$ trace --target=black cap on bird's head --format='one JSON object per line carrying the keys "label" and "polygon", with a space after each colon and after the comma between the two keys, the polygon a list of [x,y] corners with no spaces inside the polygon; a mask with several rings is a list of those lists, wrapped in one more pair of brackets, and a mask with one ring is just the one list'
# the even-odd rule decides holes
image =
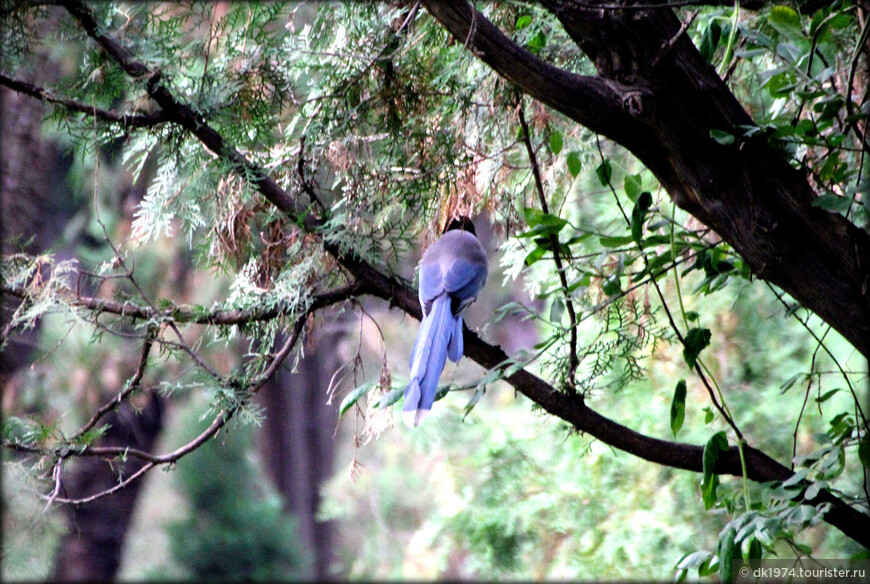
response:
{"label": "black cap on bird's head", "polygon": [[470,218],[463,215],[451,219],[446,225],[443,232],[445,233],[452,230],[461,230],[469,232],[474,235],[476,235],[474,226]]}

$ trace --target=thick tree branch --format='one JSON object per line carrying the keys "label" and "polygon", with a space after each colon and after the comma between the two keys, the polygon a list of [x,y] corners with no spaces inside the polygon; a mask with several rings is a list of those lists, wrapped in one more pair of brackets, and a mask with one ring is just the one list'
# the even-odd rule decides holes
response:
{"label": "thick tree branch", "polygon": [[[511,80],[521,87],[529,85],[529,79],[543,82],[554,95],[576,105],[566,107],[584,119],[601,126],[601,117],[612,115],[617,122],[631,116],[613,98],[622,95],[613,89],[621,84],[569,74],[529,56],[527,52],[513,44],[479,13],[475,12],[464,2],[444,2],[429,0],[425,3],[439,19],[446,14],[450,29],[458,27],[460,41],[466,41],[486,60],[511,71]],[[79,2],[65,2],[67,7],[89,34],[132,76],[149,76],[148,91],[174,122],[188,129],[209,149],[234,163],[237,172],[254,176],[253,183],[267,199],[309,231],[316,231],[321,222],[312,216],[300,215],[302,206],[261,169],[249,161],[230,145],[196,113],[176,99],[160,82],[159,76],[133,59],[130,53],[109,36],[102,33],[88,8]],[[609,445],[654,463],[697,472],[702,472],[702,447],[657,439],[638,433],[591,410],[580,397],[559,392],[543,380],[523,369],[506,377],[509,383],[545,410]],[[417,296],[412,290],[395,279],[385,275],[350,251],[344,252],[324,241],[324,246],[361,284],[360,294],[368,294],[384,299],[413,317],[421,319],[422,315]],[[870,547],[870,534],[866,517],[829,492],[824,490],[811,503],[829,501],[834,507],[825,515],[826,520],[863,545]],[[792,475],[791,471],[762,452],[747,446],[745,450],[749,478],[758,481],[784,480]],[[506,367],[509,359],[501,348],[484,342],[478,335],[465,328],[465,355],[487,368]],[[737,448],[733,447],[719,457],[715,473],[743,476]],[[576,104],[586,98],[592,106]]]}
{"label": "thick tree branch", "polygon": [[710,137],[710,130],[736,131],[733,126],[753,124],[751,118],[683,32],[675,15],[668,9],[605,10],[606,2],[581,2],[577,0],[548,0],[544,3],[557,16],[567,32],[597,66],[598,77],[580,77],[550,65],[513,42],[465,0],[423,0],[428,11],[456,38],[501,76],[532,97],[629,149],[652,171],[677,205],[713,229],[739,253],[758,276],[779,286],[834,327],[865,356],[870,358],[870,236],[841,216],[811,206],[817,196],[803,173],[792,168],[775,148],[762,139],[738,140],[731,146],[722,146]]}

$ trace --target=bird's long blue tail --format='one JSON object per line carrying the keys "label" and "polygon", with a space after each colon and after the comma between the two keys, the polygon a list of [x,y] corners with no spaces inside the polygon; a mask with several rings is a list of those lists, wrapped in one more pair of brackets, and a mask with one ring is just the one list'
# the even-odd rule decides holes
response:
{"label": "bird's long blue tail", "polygon": [[458,361],[463,352],[462,337],[462,320],[461,315],[454,316],[451,311],[450,300],[446,293],[434,299],[431,310],[421,323],[411,356],[410,369],[410,382],[404,396],[403,419],[407,427],[417,426],[429,412],[435,399],[439,379],[448,355],[454,361]]}

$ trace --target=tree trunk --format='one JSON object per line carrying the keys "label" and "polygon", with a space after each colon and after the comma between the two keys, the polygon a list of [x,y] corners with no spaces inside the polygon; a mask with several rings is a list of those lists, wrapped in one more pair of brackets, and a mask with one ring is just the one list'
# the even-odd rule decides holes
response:
{"label": "tree trunk", "polygon": [[599,75],[592,77],[575,75],[546,63],[518,46],[464,0],[424,0],[429,12],[496,72],[534,98],[627,148],[656,176],[676,204],[713,229],[740,254],[756,275],[780,287],[831,325],[865,356],[870,356],[870,236],[840,215],[810,206],[817,196],[803,173],[791,167],[779,152],[763,138],[738,139],[728,147],[710,138],[710,130],[731,131],[735,125],[752,125],[752,120],[714,70],[697,51],[671,9],[641,9],[619,10],[589,7],[592,3],[550,0],[544,3],[558,18],[570,36],[595,64]]}
{"label": "tree trunk", "polygon": [[[115,493],[77,507],[67,506],[63,508],[68,520],[69,532],[61,539],[55,561],[52,579],[56,581],[113,581],[119,567],[123,543],[132,518],[136,499],[144,481],[138,480]],[[103,446],[127,446],[149,451],[162,427],[163,404],[157,394],[152,394],[148,403],[138,415],[129,403],[124,403],[105,420],[112,425],[100,442]],[[124,478],[136,472],[145,464],[142,460],[130,457],[119,469],[98,457],[74,459],[62,477],[61,495],[69,498],[82,498],[111,488]]]}
{"label": "tree trunk", "polygon": [[[312,335],[305,349],[305,358],[300,361],[296,373],[282,367],[258,394],[267,411],[260,439],[267,469],[285,501],[285,508],[297,518],[301,546],[311,561],[309,578],[319,581],[330,579],[333,575],[330,571],[333,555],[333,531],[331,523],[318,521],[316,517],[321,498],[320,489],[332,473],[335,443],[333,437],[338,420],[335,405],[326,405],[327,391],[332,375],[340,366],[335,348],[343,332],[337,329],[329,330],[318,328]],[[277,338],[276,343],[280,346],[284,341]],[[325,311],[326,319],[330,320],[329,313]]]}

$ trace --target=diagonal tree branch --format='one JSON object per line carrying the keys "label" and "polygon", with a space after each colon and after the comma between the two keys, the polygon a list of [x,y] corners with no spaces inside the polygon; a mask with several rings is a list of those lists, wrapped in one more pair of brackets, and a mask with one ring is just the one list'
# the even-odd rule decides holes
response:
{"label": "diagonal tree branch", "polygon": [[[758,276],[777,285],[830,324],[864,355],[870,357],[870,247],[870,235],[841,216],[811,206],[817,195],[802,172],[791,167],[779,151],[764,140],[739,139],[727,148],[709,137],[712,130],[742,132],[737,126],[753,125],[751,117],[693,45],[672,11],[660,7],[625,11],[608,9],[605,1],[547,0],[543,3],[556,15],[569,35],[593,61],[600,75],[592,77],[577,76],[549,64],[515,43],[465,0],[422,0],[428,11],[456,38],[498,74],[534,98],[627,148],[654,174],[676,204],[713,229],[736,250]],[[667,45],[667,55],[653,62]]]}
{"label": "diagonal tree branch", "polygon": [[[148,78],[147,90],[174,122],[189,130],[208,148],[232,163],[237,172],[251,181],[264,197],[308,231],[315,232],[322,223],[320,219],[306,213],[303,207],[262,169],[248,160],[234,148],[196,112],[176,99],[161,83],[160,75],[134,59],[128,51],[109,35],[101,31],[90,10],[82,2],[67,0],[63,4],[93,39],[132,76]],[[614,107],[615,83],[569,74],[538,60],[529,60],[527,52],[509,41],[501,47],[497,35],[504,36],[486,19],[463,2],[445,2],[426,0],[427,7],[440,19],[446,14],[454,19],[452,24],[461,28],[460,40],[467,40],[477,53],[501,66],[518,58],[520,71],[530,79],[547,80],[554,95],[574,104],[585,99],[591,103],[573,107],[579,117],[597,125],[602,117],[613,116],[617,121],[628,116],[622,108]],[[581,398],[561,393],[543,380],[524,370],[519,370],[505,378],[509,383],[549,413],[560,418],[609,445],[654,463],[697,472],[702,472],[703,447],[653,438],[634,431],[591,410]],[[422,316],[416,295],[410,288],[377,270],[350,251],[344,252],[325,241],[324,248],[363,285],[361,293],[380,297],[419,320]],[[824,519],[863,545],[870,547],[870,531],[867,527],[868,518],[828,491],[822,490],[810,503],[831,502],[833,506]],[[510,360],[501,348],[484,342],[478,335],[466,328],[464,332],[466,355],[487,368],[506,368]],[[792,475],[790,470],[762,452],[747,446],[745,450],[749,478],[758,481],[784,480]],[[715,473],[743,476],[738,450],[733,447],[719,456]],[[521,88],[527,84],[522,75],[515,74],[513,79]],[[479,29],[485,29],[487,34],[476,34]]]}

